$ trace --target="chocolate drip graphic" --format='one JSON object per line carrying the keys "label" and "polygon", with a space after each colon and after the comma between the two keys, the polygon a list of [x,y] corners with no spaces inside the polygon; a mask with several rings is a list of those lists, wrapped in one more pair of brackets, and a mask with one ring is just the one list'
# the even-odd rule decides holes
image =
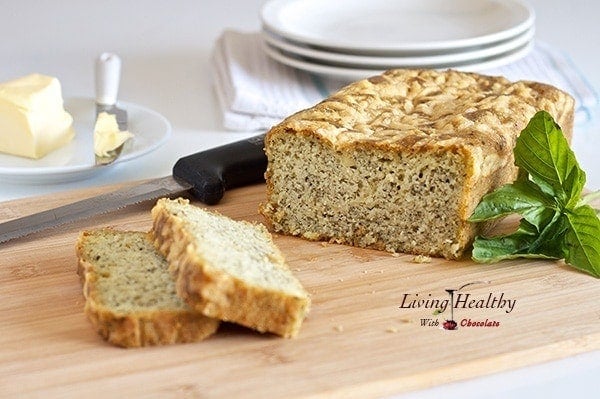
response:
{"label": "chocolate drip graphic", "polygon": [[443,324],[443,328],[447,330],[453,330],[457,329],[457,324],[455,320],[454,319],[454,295],[455,289],[446,289],[446,292],[448,292],[450,296],[450,309],[451,313],[450,315],[450,319],[445,320]]}
{"label": "chocolate drip graphic", "polygon": [[443,328],[447,330],[456,330],[458,327],[458,323],[454,319],[454,292],[459,291],[463,289],[468,286],[476,284],[489,284],[491,281],[478,281],[469,283],[463,285],[457,289],[448,289],[444,290],[450,295],[450,319],[445,320],[443,324]]}

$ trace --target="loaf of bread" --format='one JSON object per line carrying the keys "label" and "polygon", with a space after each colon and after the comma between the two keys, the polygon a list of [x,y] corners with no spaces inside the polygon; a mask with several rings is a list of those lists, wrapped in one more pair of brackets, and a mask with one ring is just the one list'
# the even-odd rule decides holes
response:
{"label": "loaf of bread", "polygon": [[512,152],[516,138],[537,110],[546,110],[556,119],[569,139],[572,130],[574,102],[571,96],[553,87],[539,83],[523,81],[512,83],[503,78],[454,71],[414,70],[391,70],[380,75],[351,84],[313,107],[294,114],[272,128],[265,137],[267,159],[267,200],[260,208],[272,230],[313,240],[326,240],[363,247],[454,259],[460,258],[469,247],[480,226],[467,222],[468,218],[483,195],[512,180],[517,175]]}
{"label": "loaf of bread", "polygon": [[270,234],[263,225],[234,220],[219,214],[190,205],[188,201],[180,198],[176,200],[160,199],[152,210],[155,245],[167,258],[171,271],[175,276],[177,292],[191,306],[207,316],[240,324],[262,332],[270,332],[286,337],[295,337],[309,309],[310,297],[286,265],[284,258],[273,242]]}
{"label": "loaf of bread", "polygon": [[78,272],[82,280],[86,315],[100,335],[110,343],[124,347],[133,347],[199,341],[214,333],[219,325],[219,321],[205,316],[186,305],[175,293],[175,283],[169,272],[166,260],[156,251],[148,234],[140,232],[122,232],[109,229],[82,232],[79,237],[76,248],[79,263]]}

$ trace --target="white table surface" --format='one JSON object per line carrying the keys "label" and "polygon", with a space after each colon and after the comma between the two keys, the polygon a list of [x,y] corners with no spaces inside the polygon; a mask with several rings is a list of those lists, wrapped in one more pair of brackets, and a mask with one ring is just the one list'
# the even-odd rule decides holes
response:
{"label": "white table surface", "polygon": [[[92,66],[94,57],[102,51],[112,51],[122,55],[123,65],[120,98],[157,110],[171,121],[173,129],[172,138],[162,147],[148,156],[109,168],[103,173],[88,180],[63,184],[31,186],[0,183],[0,201],[15,199],[74,189],[168,175],[174,162],[181,156],[251,136],[256,132],[235,133],[225,131],[222,127],[209,72],[209,57],[214,41],[224,28],[254,31],[259,29],[258,11],[263,0],[176,0],[170,1],[114,0],[92,1],[88,0],[14,1],[0,0],[0,82],[35,71],[59,77],[65,96],[93,96]],[[600,391],[600,352],[593,352],[565,359],[398,396],[421,398],[453,397],[474,398],[516,398],[595,397]],[[565,50],[580,70],[596,88],[600,88],[600,2],[587,1],[531,0],[537,14],[537,38]],[[600,122],[598,117],[591,123],[576,127],[573,147],[581,164],[588,174],[588,189],[600,190],[600,156],[596,155],[600,147]]]}

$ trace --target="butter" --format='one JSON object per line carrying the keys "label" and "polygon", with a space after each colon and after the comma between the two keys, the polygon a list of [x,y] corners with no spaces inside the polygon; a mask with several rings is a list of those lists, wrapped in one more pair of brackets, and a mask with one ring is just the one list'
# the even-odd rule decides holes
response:
{"label": "butter", "polygon": [[75,134],[73,127],[73,118],[64,108],[60,82],[56,78],[39,74],[32,74],[9,81],[0,84],[0,152],[37,159],[70,142]]}
{"label": "butter", "polygon": [[98,115],[94,129],[94,151],[97,156],[102,157],[106,157],[110,155],[109,153],[117,148],[129,139],[133,137],[133,134],[128,131],[120,131],[118,125],[115,115],[104,112],[102,112]]}

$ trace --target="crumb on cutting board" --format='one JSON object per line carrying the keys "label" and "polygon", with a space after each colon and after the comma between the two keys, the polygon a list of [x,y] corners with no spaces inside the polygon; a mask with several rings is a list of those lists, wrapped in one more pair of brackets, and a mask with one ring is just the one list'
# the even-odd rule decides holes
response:
{"label": "crumb on cutting board", "polygon": [[432,260],[431,257],[423,255],[417,255],[413,257],[412,258],[412,262],[417,263],[431,263]]}

